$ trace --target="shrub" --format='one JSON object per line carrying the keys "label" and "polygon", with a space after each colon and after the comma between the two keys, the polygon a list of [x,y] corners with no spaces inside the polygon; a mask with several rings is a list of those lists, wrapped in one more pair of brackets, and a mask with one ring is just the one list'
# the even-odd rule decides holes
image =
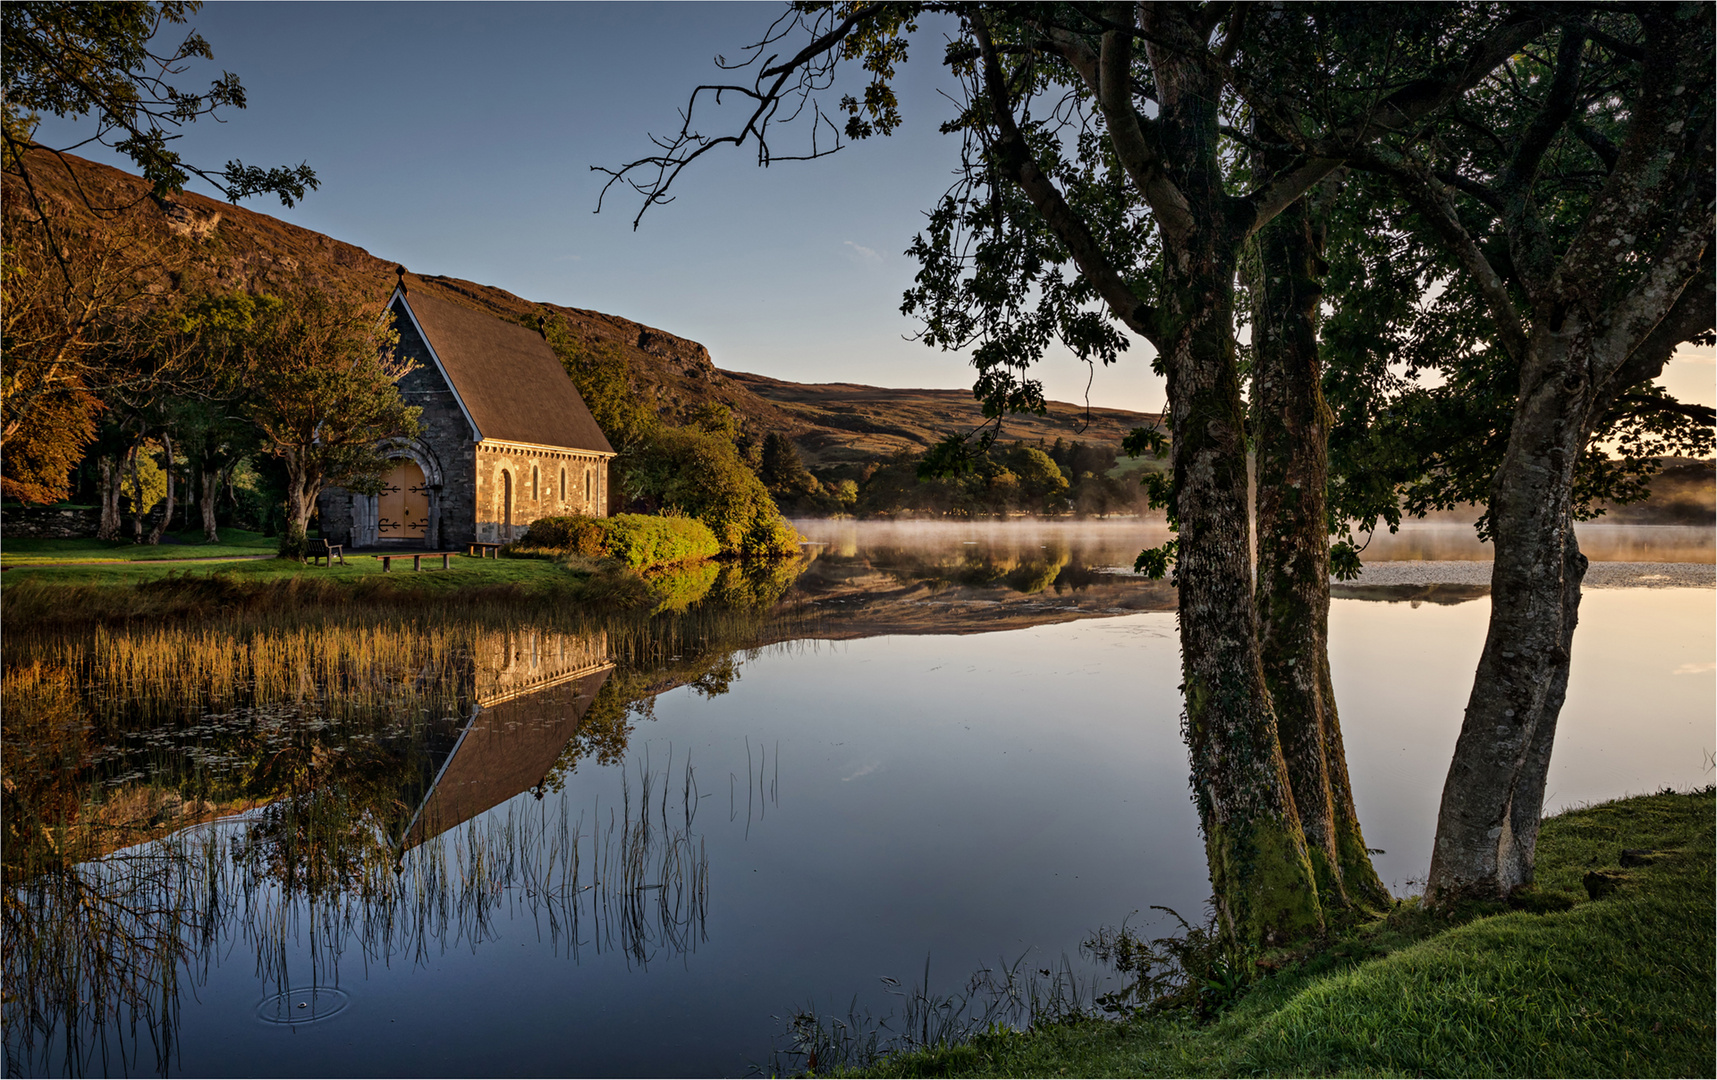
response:
{"label": "shrub", "polygon": [[520,542],[509,549],[509,554],[573,555],[588,558],[613,558],[637,570],[659,565],[708,558],[719,553],[722,546],[709,528],[693,518],[624,514],[606,518],[571,516],[537,519]]}
{"label": "shrub", "polygon": [[653,504],[674,508],[707,524],[721,543],[722,549],[750,557],[773,557],[797,552],[798,537],[782,518],[765,485],[740,458],[732,441],[723,434],[690,427],[662,429],[635,451],[623,477],[626,490]]}
{"label": "shrub", "polygon": [[694,518],[675,516],[656,516],[627,514],[599,520],[604,523],[606,531],[604,554],[639,570],[653,566],[711,557],[721,552],[721,543],[708,526]]}

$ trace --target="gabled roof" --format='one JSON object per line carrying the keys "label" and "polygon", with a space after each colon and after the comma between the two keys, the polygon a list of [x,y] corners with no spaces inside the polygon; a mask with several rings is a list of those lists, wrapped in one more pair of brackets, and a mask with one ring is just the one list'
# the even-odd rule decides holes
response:
{"label": "gabled roof", "polygon": [[457,826],[539,784],[546,778],[615,667],[607,662],[590,665],[541,690],[475,710],[404,833],[400,848],[408,849]]}
{"label": "gabled roof", "polygon": [[556,355],[539,333],[421,291],[396,290],[389,307],[402,308],[419,330],[482,438],[613,454],[613,450]]}

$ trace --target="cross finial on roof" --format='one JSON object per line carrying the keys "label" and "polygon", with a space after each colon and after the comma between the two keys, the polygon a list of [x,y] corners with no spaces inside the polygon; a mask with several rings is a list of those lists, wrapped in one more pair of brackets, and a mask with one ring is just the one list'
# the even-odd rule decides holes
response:
{"label": "cross finial on roof", "polygon": [[398,289],[403,294],[407,293],[407,287],[405,281],[406,268],[402,265],[396,265],[396,274],[398,281]]}

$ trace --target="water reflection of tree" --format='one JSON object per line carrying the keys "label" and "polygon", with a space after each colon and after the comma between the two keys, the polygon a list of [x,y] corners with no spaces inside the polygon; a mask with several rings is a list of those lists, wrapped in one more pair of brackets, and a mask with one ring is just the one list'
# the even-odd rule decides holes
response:
{"label": "water reflection of tree", "polygon": [[[181,992],[240,940],[253,947],[264,984],[286,990],[303,981],[306,952],[312,981],[338,980],[341,957],[356,949],[369,960],[425,962],[436,952],[489,940],[501,915],[532,917],[547,926],[554,949],[620,951],[633,964],[695,948],[703,938],[708,899],[708,859],[693,827],[696,775],[691,763],[627,778],[621,814],[572,815],[569,798],[547,799],[583,761],[623,762],[634,722],[650,716],[655,694],[686,684],[705,694],[724,693],[737,674],[733,631],[756,623],[719,616],[656,620],[614,635],[628,665],[604,687],[530,800],[403,849],[404,821],[427,797],[451,734],[446,684],[468,693],[472,677],[410,641],[371,643],[374,668],[346,660],[307,655],[306,669],[339,677],[335,687],[271,671],[257,658],[293,650],[249,641],[252,676],[184,685],[218,659],[219,640],[129,656],[124,687],[131,696],[159,686],[127,713],[100,677],[101,654],[80,645],[81,670],[36,664],[9,670],[4,691],[4,968],[6,1065],[10,1072],[166,1070],[172,1061]],[[436,631],[437,643],[478,655],[477,638]],[[221,808],[244,813],[210,823]]]}
{"label": "water reflection of tree", "polygon": [[1030,554],[998,553],[975,545],[952,557],[941,556],[919,549],[882,549],[870,555],[872,563],[903,584],[928,584],[932,589],[1004,587],[1027,596],[1053,587],[1058,591],[1086,586],[1098,576],[1086,568],[1071,566],[1071,553],[1066,545],[1057,543]]}
{"label": "water reflection of tree", "polygon": [[34,1048],[64,1047],[66,1072],[113,1071],[115,1056],[127,1071],[136,1067],[141,1041],[138,1027],[114,1024],[122,1014],[139,1018],[162,1071],[170,1057],[180,974],[189,930],[201,913],[177,862],[146,848],[119,852],[99,862],[84,861],[107,842],[100,819],[90,815],[83,774],[92,754],[91,725],[68,671],[35,666],[6,674],[0,731],[6,752],[0,758],[0,818],[5,824],[0,866],[4,895],[0,956],[6,1016],[5,1057],[9,1074],[33,1071]]}

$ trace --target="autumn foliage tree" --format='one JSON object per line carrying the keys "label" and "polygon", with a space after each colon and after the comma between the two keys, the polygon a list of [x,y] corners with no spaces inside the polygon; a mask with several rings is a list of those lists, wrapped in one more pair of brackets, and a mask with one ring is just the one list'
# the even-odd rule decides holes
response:
{"label": "autumn foliage tree", "polygon": [[315,288],[302,287],[281,297],[255,299],[253,317],[233,331],[232,345],[242,366],[246,390],[243,411],[262,433],[264,453],[280,459],[288,474],[287,525],[281,544],[281,555],[302,557],[309,518],[322,487],[333,484],[359,491],[374,490],[388,466],[384,447],[390,441],[418,435],[420,408],[406,405],[395,384],[412,366],[392,351],[397,339],[385,309]]}

